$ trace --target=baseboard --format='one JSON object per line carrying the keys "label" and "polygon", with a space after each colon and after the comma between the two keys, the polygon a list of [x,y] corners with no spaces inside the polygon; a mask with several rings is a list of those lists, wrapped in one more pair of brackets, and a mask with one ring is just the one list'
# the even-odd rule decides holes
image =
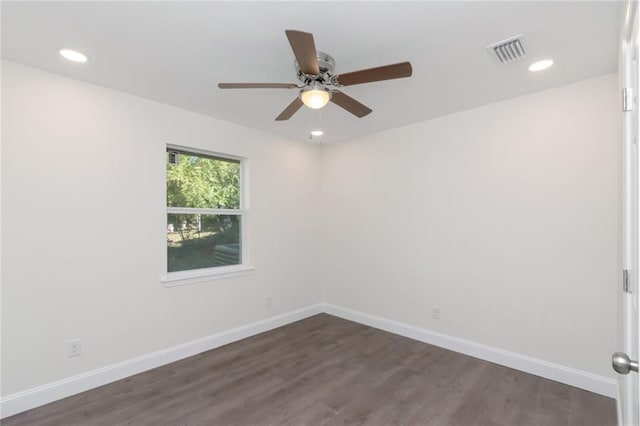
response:
{"label": "baseboard", "polygon": [[579,388],[612,398],[617,398],[617,384],[615,380],[557,364],[500,349],[490,346],[432,331],[395,321],[330,304],[323,304],[322,309],[325,313],[413,339],[491,362]]}
{"label": "baseboard", "polygon": [[322,313],[322,305],[318,304],[256,322],[196,340],[148,354],[129,360],[114,364],[41,386],[10,395],[0,400],[0,419],[61,399],[170,363],[282,326],[317,314]]}

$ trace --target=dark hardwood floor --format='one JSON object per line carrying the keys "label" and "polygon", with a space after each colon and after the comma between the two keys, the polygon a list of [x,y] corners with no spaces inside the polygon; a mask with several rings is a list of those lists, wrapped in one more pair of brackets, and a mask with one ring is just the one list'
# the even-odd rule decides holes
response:
{"label": "dark hardwood floor", "polygon": [[476,425],[499,426],[551,425],[604,426],[617,424],[614,400],[558,383],[324,314],[321,314],[271,331],[80,394],[3,420],[3,426],[32,425],[353,425],[441,425],[464,426]]}

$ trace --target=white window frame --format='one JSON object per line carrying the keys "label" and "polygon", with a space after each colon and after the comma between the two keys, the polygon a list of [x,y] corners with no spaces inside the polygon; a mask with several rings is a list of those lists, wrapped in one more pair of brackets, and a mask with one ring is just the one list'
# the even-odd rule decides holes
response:
{"label": "white window frame", "polygon": [[[167,196],[166,165],[164,171],[164,195],[165,205],[163,235],[163,240],[165,248],[163,255],[164,260],[163,264],[164,270],[161,280],[165,287],[171,287],[218,279],[235,277],[249,274],[254,268],[250,263],[248,238],[249,230],[248,185],[248,158],[194,148],[168,144],[165,150],[165,157],[167,150],[174,150],[209,157],[239,161],[240,165],[240,204],[239,209],[182,208],[178,207],[170,207],[166,205]],[[168,214],[198,214],[196,213],[223,215],[235,215],[240,217],[241,264],[197,269],[182,271],[168,272],[168,265],[166,243],[166,220]]]}

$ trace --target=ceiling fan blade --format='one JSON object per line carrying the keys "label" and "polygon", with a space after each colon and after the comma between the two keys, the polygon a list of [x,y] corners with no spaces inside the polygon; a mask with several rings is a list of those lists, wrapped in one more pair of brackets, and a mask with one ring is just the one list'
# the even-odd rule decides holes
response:
{"label": "ceiling fan blade", "polygon": [[340,85],[345,86],[394,79],[408,77],[412,75],[412,67],[409,61],[400,63],[372,68],[347,73],[336,76],[337,81]]}
{"label": "ceiling fan blade", "polygon": [[276,89],[279,88],[286,89],[295,88],[299,87],[295,84],[287,83],[219,83],[218,86],[221,89],[241,89],[264,88],[272,88]]}
{"label": "ceiling fan blade", "polygon": [[331,98],[331,102],[332,102],[360,118],[365,116],[372,112],[372,110],[366,106],[359,102],[353,98],[339,91],[334,91]]}
{"label": "ceiling fan blade", "polygon": [[303,105],[303,103],[298,96],[276,117],[275,121],[282,121],[287,120],[292,117],[294,113],[296,113]]}
{"label": "ceiling fan blade", "polygon": [[293,30],[286,30],[285,32],[301,71],[306,74],[313,75],[317,75],[320,73],[315,45],[313,35],[309,33]]}

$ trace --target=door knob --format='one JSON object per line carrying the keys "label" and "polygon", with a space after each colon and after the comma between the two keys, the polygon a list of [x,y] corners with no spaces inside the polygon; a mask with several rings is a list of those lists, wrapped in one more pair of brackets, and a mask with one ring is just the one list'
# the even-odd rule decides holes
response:
{"label": "door knob", "polygon": [[617,372],[621,374],[627,374],[631,371],[638,372],[638,361],[631,361],[629,357],[626,353],[617,352],[612,355],[612,363],[613,369]]}

